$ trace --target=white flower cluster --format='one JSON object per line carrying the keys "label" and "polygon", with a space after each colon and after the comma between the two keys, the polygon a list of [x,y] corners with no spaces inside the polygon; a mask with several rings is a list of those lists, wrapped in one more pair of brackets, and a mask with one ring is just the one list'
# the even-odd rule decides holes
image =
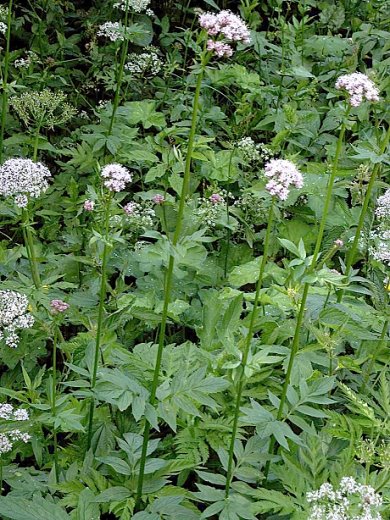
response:
{"label": "white flower cluster", "polygon": [[7,30],[7,24],[3,23],[5,22],[0,22],[0,33],[4,35],[6,34]]}
{"label": "white flower cluster", "polygon": [[346,90],[350,97],[350,102],[351,106],[356,107],[360,106],[364,98],[369,101],[379,101],[379,92],[372,80],[371,80],[365,75],[359,72],[343,75],[338,78],[335,85],[336,89],[341,90]]}
{"label": "white flower cluster", "polygon": [[155,46],[144,47],[145,52],[139,53],[141,54],[133,53],[129,54],[128,59],[129,61],[125,64],[124,69],[129,72],[135,75],[146,75],[154,76],[158,74],[161,70],[163,63],[157,54],[158,50]]}
{"label": "white flower cluster", "polygon": [[155,212],[147,203],[141,204],[133,201],[126,204],[123,209],[126,215],[126,223],[131,225],[130,226],[132,233],[138,233],[143,231],[154,227]]}
{"label": "white flower cluster", "polygon": [[199,200],[199,205],[195,212],[195,216],[196,216],[202,220],[203,224],[208,226],[211,228],[215,228],[221,216],[221,212],[226,212],[226,199],[229,195],[225,190],[221,190],[221,191],[213,193],[208,197],[201,197]]}
{"label": "white flower cluster", "polygon": [[381,220],[390,219],[390,189],[386,189],[388,190],[381,196],[377,199],[377,206],[375,212],[376,217]]}
{"label": "white flower cluster", "polygon": [[38,197],[47,190],[48,186],[47,178],[51,177],[51,174],[47,167],[38,162],[34,162],[30,159],[18,158],[13,158],[6,161],[0,168],[0,195],[6,197],[13,196],[16,204],[20,207],[25,207],[28,203],[28,196],[34,198]]}
{"label": "white flower cluster", "polygon": [[292,185],[298,188],[303,188],[303,176],[293,163],[287,160],[279,159],[271,159],[265,166],[265,176],[270,180],[266,185],[266,189],[271,195],[276,196],[281,200],[286,200],[289,194],[289,187]]}
{"label": "white flower cluster", "polygon": [[27,69],[31,64],[37,62],[38,60],[38,56],[35,52],[31,51],[27,51],[26,56],[15,60],[13,64],[15,68],[23,68]]}
{"label": "white flower cluster", "polygon": [[132,178],[131,174],[127,168],[117,163],[113,163],[107,165],[102,168],[101,175],[104,179],[104,186],[111,191],[119,192],[125,189],[126,184],[131,182]]}
{"label": "white flower cluster", "polygon": [[140,13],[145,11],[149,11],[148,7],[149,7],[151,0],[119,0],[121,1],[115,3],[113,6],[114,7],[125,11],[127,5],[129,10],[130,9],[137,13]]}
{"label": "white flower cluster", "polygon": [[18,347],[19,337],[16,332],[17,329],[26,329],[31,327],[34,323],[34,318],[27,310],[29,302],[26,296],[15,291],[7,290],[2,290],[0,293],[0,341],[4,340],[5,344],[12,348]]}
{"label": "white flower cluster", "polygon": [[251,163],[259,162],[264,161],[269,161],[274,155],[272,150],[265,145],[261,143],[255,143],[251,137],[244,137],[235,143],[238,149],[242,154],[243,158],[247,161]]}
{"label": "white flower cluster", "polygon": [[[209,36],[219,37],[230,42],[237,42],[250,43],[250,32],[244,21],[238,16],[227,10],[223,10],[216,14],[209,12],[201,13],[199,16],[199,23],[202,28],[205,29]],[[233,47],[229,44],[223,41],[211,38],[207,42],[207,49],[215,54],[219,57],[230,57],[233,53]]]}
{"label": "white flower cluster", "polygon": [[316,491],[306,493],[307,500],[311,506],[310,516],[307,520],[381,520],[382,516],[376,511],[382,504],[382,497],[370,486],[357,483],[353,477],[342,477],[339,488],[335,490],[331,484],[325,483]]}
{"label": "white flower cluster", "polygon": [[[13,447],[13,442],[20,441],[26,443],[30,440],[31,436],[27,433],[23,433],[17,429],[13,429],[0,434],[0,458],[3,453],[7,453],[11,451]],[[6,403],[4,404],[0,404],[0,420],[9,421],[27,421],[29,418],[28,412],[23,409],[16,409],[11,405]]]}
{"label": "white flower cluster", "polygon": [[105,37],[109,39],[113,42],[118,41],[123,41],[125,36],[124,32],[124,28],[122,24],[118,22],[113,22],[107,21],[99,26],[99,30],[97,32],[97,36]]}

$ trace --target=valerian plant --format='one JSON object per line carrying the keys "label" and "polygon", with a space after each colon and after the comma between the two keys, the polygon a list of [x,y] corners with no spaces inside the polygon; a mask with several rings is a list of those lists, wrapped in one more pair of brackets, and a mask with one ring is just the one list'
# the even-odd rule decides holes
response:
{"label": "valerian plant", "polygon": [[189,2],[142,0],[83,2],[10,0],[0,6],[1,129],[0,135],[0,517],[9,520],[177,519],[378,520],[390,517],[389,376],[390,215],[389,210],[388,28],[390,20],[386,2],[200,0]]}

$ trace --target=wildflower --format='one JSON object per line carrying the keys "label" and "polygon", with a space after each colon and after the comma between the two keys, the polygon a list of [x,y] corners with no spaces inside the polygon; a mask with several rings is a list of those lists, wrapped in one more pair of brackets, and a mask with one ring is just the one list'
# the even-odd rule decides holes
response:
{"label": "wildflower", "polygon": [[279,159],[272,159],[265,165],[265,176],[270,179],[266,186],[267,191],[272,195],[277,197],[281,200],[286,200],[288,196],[290,184],[298,188],[303,188],[303,179],[302,175],[293,163],[287,160]]}
{"label": "wildflower", "polygon": [[371,232],[370,235],[371,244],[369,248],[369,252],[373,259],[390,266],[390,230],[384,230],[378,229]]}
{"label": "wildflower", "polygon": [[87,201],[86,199],[83,206],[84,210],[88,211],[92,211],[94,210],[95,202],[91,200],[88,199]]}
{"label": "wildflower", "polygon": [[105,179],[104,184],[110,191],[118,192],[123,190],[127,183],[131,182],[132,176],[128,169],[121,165],[116,163],[106,165],[101,172],[101,176]]}
{"label": "wildflower", "polygon": [[224,202],[224,198],[218,193],[213,193],[209,198],[210,202],[213,204],[218,204]]}
{"label": "wildflower", "polygon": [[371,486],[360,484],[352,477],[343,477],[340,482],[339,488],[335,490],[331,484],[325,483],[317,490],[306,494],[307,500],[311,508],[309,520],[382,520],[382,516],[376,511],[382,504],[382,498]]}
{"label": "wildflower", "polygon": [[53,299],[50,303],[50,306],[53,314],[62,313],[66,311],[69,307],[69,304],[61,300],[57,299]]}
{"label": "wildflower", "polygon": [[199,199],[199,205],[195,212],[195,215],[200,218],[203,222],[205,224],[211,228],[215,228],[217,224],[221,217],[221,208],[226,213],[225,205],[226,203],[225,196],[229,196],[224,189],[219,192],[212,193],[207,199],[203,197]]}
{"label": "wildflower", "polygon": [[3,22],[0,22],[0,33],[4,35],[6,34],[7,30],[7,24]]}
{"label": "wildflower", "polygon": [[151,0],[119,0],[121,1],[114,3],[113,7],[120,9],[124,11],[126,10],[126,6],[127,6],[129,7],[127,8],[132,10],[136,13],[140,13],[146,11],[147,15],[149,10],[148,8],[149,4],[150,4]]}
{"label": "wildflower", "polygon": [[0,292],[0,341],[3,340],[7,346],[14,348],[18,347],[19,337],[16,333],[16,329],[26,329],[31,327],[34,323],[34,318],[31,314],[27,312],[28,304],[28,300],[26,296],[15,291],[5,290]]}
{"label": "wildflower", "polygon": [[336,82],[335,87],[339,90],[343,89],[347,91],[350,97],[349,101],[352,107],[359,107],[364,98],[369,101],[379,101],[379,91],[373,82],[365,75],[359,72],[340,76]]}
{"label": "wildflower", "polygon": [[164,203],[165,202],[165,198],[164,196],[160,194],[156,194],[152,199],[154,203],[160,205]]}
{"label": "wildflower", "polygon": [[216,14],[208,12],[200,14],[199,19],[199,23],[202,28],[206,30],[209,35],[213,36],[222,35],[227,41],[250,43],[250,33],[244,21],[238,16],[227,10],[223,10]]}
{"label": "wildflower", "polygon": [[[31,436],[27,433],[22,433],[19,429],[15,429],[9,430],[4,432],[2,428],[2,433],[0,433],[0,458],[3,453],[11,452],[14,442],[19,441],[26,443],[30,440]],[[27,421],[29,418],[28,412],[24,409],[16,409],[11,405],[6,403],[4,404],[0,404],[0,420],[9,421]]]}
{"label": "wildflower", "polygon": [[77,110],[66,102],[67,96],[61,92],[54,92],[46,88],[39,92],[25,92],[18,96],[14,96],[10,98],[10,104],[17,114],[27,127],[34,127],[51,129],[68,121],[76,114]]}
{"label": "wildflower", "polygon": [[38,197],[47,190],[48,186],[47,178],[51,177],[51,173],[46,166],[39,162],[34,162],[30,159],[18,158],[13,158],[7,160],[0,168],[0,195],[7,197],[11,196],[14,197],[14,202],[20,207],[25,207],[28,202],[28,197],[34,198]]}
{"label": "wildflower", "polygon": [[15,60],[13,64],[15,68],[27,68],[33,63],[38,61],[38,56],[35,52],[31,51],[27,51],[26,56]]}
{"label": "wildflower", "polygon": [[334,242],[334,246],[338,248],[339,248],[343,247],[344,243],[341,239],[336,239]]}
{"label": "wildflower", "polygon": [[253,139],[249,136],[241,139],[234,144],[242,155],[244,159],[250,163],[254,163],[264,161],[269,161],[273,157],[273,153],[271,149],[262,143],[255,143]]}
{"label": "wildflower", "polygon": [[377,206],[375,212],[376,217],[379,219],[390,219],[390,189],[386,189],[388,190],[381,196],[377,199]]}
{"label": "wildflower", "polygon": [[216,14],[208,12],[202,12],[199,16],[199,23],[202,28],[205,29],[209,36],[216,37],[208,40],[207,45],[207,49],[215,54],[219,57],[230,57],[233,53],[233,48],[226,42],[237,42],[250,43],[250,32],[245,23],[239,16],[235,15],[230,10],[223,10]]}
{"label": "wildflower", "polygon": [[148,205],[151,203],[145,203],[143,204],[132,201],[125,205],[123,209],[126,215],[126,222],[130,225],[132,233],[136,233],[141,232],[146,229],[152,228],[154,224],[155,211]]}
{"label": "wildflower", "polygon": [[107,21],[99,26],[99,30],[97,32],[97,36],[105,37],[109,39],[113,42],[118,41],[123,41],[125,36],[124,31],[124,27],[118,22],[113,22]]}
{"label": "wildflower", "polygon": [[215,41],[211,39],[207,41],[207,50],[212,51],[219,57],[231,57],[233,54],[233,48],[228,44],[226,44],[220,41]]}
{"label": "wildflower", "polygon": [[135,75],[142,75],[147,73],[152,76],[157,75],[161,70],[163,63],[159,57],[157,53],[158,49],[153,46],[145,47],[145,52],[139,54],[135,53],[129,54],[128,59],[129,61],[125,64],[124,69],[129,72]]}

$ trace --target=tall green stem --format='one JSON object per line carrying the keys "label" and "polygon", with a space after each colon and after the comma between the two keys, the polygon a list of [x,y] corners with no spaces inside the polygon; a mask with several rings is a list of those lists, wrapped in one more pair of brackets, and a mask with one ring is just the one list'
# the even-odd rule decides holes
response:
{"label": "tall green stem", "polygon": [[[372,192],[381,163],[376,163],[373,168],[364,199],[359,218],[358,224],[356,230],[354,240],[351,249],[347,254],[345,276],[349,275],[355,259],[359,240],[361,238],[361,234],[371,197]],[[390,135],[390,125],[381,144],[380,149],[380,155],[384,154],[389,143]],[[340,291],[338,295],[338,302],[341,302],[345,291]]]}
{"label": "tall green stem", "polygon": [[245,370],[247,362],[254,330],[255,321],[263,279],[265,269],[268,258],[268,252],[273,221],[274,205],[274,198],[273,196],[269,213],[265,239],[264,246],[263,256],[260,264],[255,296],[247,336],[246,335],[244,350],[239,373],[237,385],[237,392],[235,406],[231,439],[229,449],[229,453],[225,492],[226,499],[228,497],[233,476],[233,463],[234,449],[238,426],[238,421],[242,395],[245,382]]}
{"label": "tall green stem", "polygon": [[[194,98],[191,126],[189,136],[185,167],[175,230],[172,241],[173,246],[177,245],[181,232],[186,197],[189,189],[192,155],[194,147],[199,101],[201,88],[205,67],[204,56],[198,76]],[[162,314],[159,333],[159,340],[150,398],[150,404],[154,407],[156,399],[156,395],[164,345],[169,303],[171,294],[173,278],[174,262],[174,257],[172,254],[169,258],[168,267],[165,278],[164,299]],[[138,479],[136,505],[139,506],[142,495],[145,470],[146,456],[150,433],[150,423],[146,419]]]}
{"label": "tall green stem", "polygon": [[[326,196],[323,211],[313,255],[307,274],[311,274],[315,270],[321,246],[332,195],[332,191],[336,176],[346,128],[346,124],[350,110],[350,105],[348,104],[343,122],[340,131],[337,143],[335,155],[328,184]],[[303,288],[303,292],[296,323],[292,344],[289,361],[281,395],[280,402],[277,414],[277,420],[281,420],[284,410],[288,387],[290,383],[291,375],[295,360],[299,347],[299,340],[305,312],[305,308],[311,283],[306,282]],[[268,453],[272,453],[275,446],[275,440],[273,437],[270,441]],[[270,461],[268,461],[265,470],[265,476],[268,476],[270,465]]]}
{"label": "tall green stem", "polygon": [[[93,366],[91,380],[91,389],[92,393],[96,384],[98,366],[99,364],[100,350],[102,330],[103,323],[104,305],[106,296],[107,274],[107,266],[110,247],[108,242],[109,236],[109,226],[110,208],[112,196],[110,192],[105,202],[104,229],[104,242],[102,255],[101,276],[101,280],[98,311],[96,336]],[[87,443],[87,451],[91,447],[95,401],[93,397],[92,397],[90,405],[88,426]]]}
{"label": "tall green stem", "polygon": [[[58,326],[56,325],[54,326],[53,341],[52,364],[52,414],[55,421],[56,413],[56,406],[57,384],[57,353],[58,331]],[[57,430],[54,423],[53,430],[53,448],[54,462],[56,482],[58,482],[59,473],[58,462]]]}
{"label": "tall green stem", "polygon": [[107,137],[110,136],[112,131],[115,117],[119,105],[120,97],[120,92],[123,79],[124,70],[124,66],[127,55],[128,49],[128,45],[129,41],[127,37],[127,27],[129,12],[129,2],[130,1],[126,0],[125,15],[124,21],[125,31],[125,39],[122,44],[121,55],[116,89],[114,99],[113,109],[108,130]]}
{"label": "tall green stem", "polygon": [[33,238],[31,230],[30,220],[29,213],[27,208],[22,208],[22,219],[23,235],[28,258],[30,265],[31,272],[34,285],[38,289],[41,285],[40,275],[39,273]]}
{"label": "tall green stem", "polygon": [[6,49],[4,61],[4,69],[2,87],[3,92],[2,99],[1,125],[0,132],[0,163],[1,165],[3,154],[3,145],[5,129],[6,118],[6,114],[8,98],[8,78],[10,55],[11,22],[12,16],[12,8],[13,0],[9,0],[7,18],[6,46]]}

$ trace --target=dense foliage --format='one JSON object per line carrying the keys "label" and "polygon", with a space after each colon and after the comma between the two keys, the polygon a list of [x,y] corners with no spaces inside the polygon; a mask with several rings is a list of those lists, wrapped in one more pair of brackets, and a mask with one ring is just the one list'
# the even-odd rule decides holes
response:
{"label": "dense foliage", "polygon": [[240,0],[121,0],[117,1],[13,0],[0,6],[1,67],[0,194],[0,518],[7,520],[142,520],[175,519],[374,520],[390,518],[390,409],[389,344],[390,244],[389,121],[390,3],[386,0]]}

